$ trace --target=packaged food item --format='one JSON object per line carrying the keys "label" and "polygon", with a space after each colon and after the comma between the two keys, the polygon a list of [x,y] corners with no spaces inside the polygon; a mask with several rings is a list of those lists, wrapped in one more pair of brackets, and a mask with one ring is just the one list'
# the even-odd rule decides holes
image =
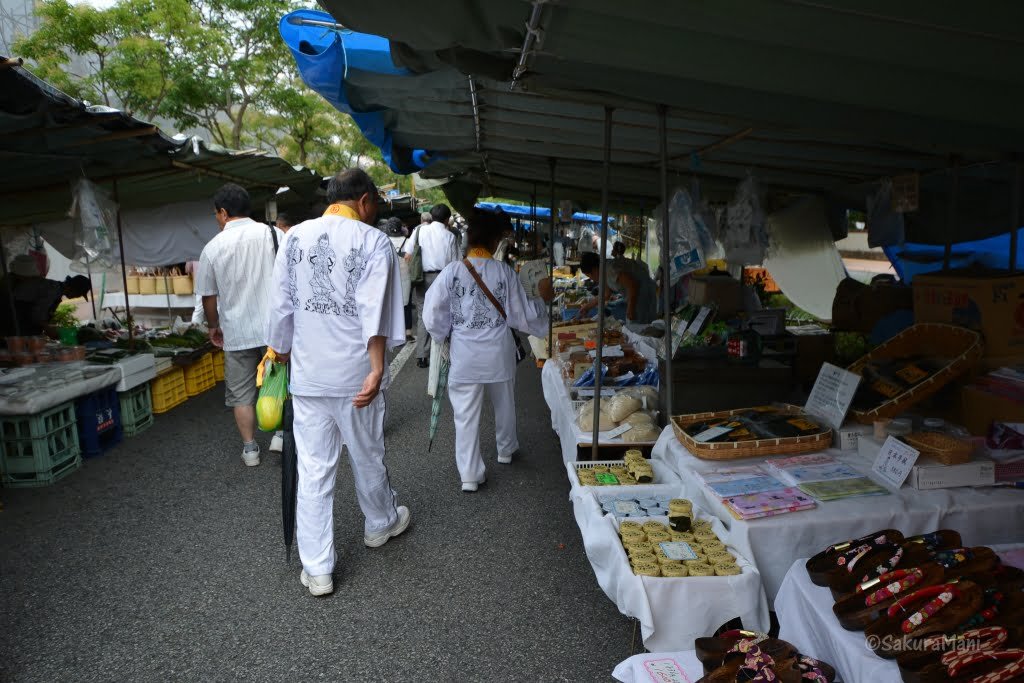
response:
{"label": "packaged food item", "polygon": [[668,532],[668,528],[660,522],[654,520],[646,522],[642,525],[644,532],[649,534],[653,531],[658,532]]}
{"label": "packaged food item", "polygon": [[653,543],[667,542],[671,541],[671,537],[670,533],[667,529],[662,531],[647,531],[647,540]]}
{"label": "packaged food item", "polygon": [[676,563],[672,564],[665,564],[661,565],[661,575],[664,577],[684,577],[688,576],[688,570],[686,566],[680,563]]}
{"label": "packaged food item", "polygon": [[621,439],[628,443],[644,443],[657,441],[662,431],[652,423],[641,423],[623,434]]}
{"label": "packaged food item", "polygon": [[634,574],[645,576],[657,577],[662,575],[660,566],[656,563],[638,563],[633,565]]}
{"label": "packaged food item", "polygon": [[638,411],[629,415],[620,421],[620,425],[629,424],[635,428],[641,426],[655,424],[653,415],[644,411]]}
{"label": "packaged food item", "polygon": [[639,522],[629,521],[623,521],[619,526],[620,530],[629,529],[635,529],[642,532],[642,526]]}
{"label": "packaged food item", "polygon": [[607,405],[602,404],[602,410],[606,411],[609,417],[616,422],[620,422],[630,415],[641,409],[642,405],[640,400],[626,395],[618,394],[607,400]]}
{"label": "packaged food item", "polygon": [[717,576],[731,576],[740,575],[742,572],[739,566],[735,564],[723,564],[714,566],[714,574]]}
{"label": "packaged food item", "polygon": [[706,563],[695,563],[691,564],[687,564],[686,568],[690,576],[711,576],[715,575],[715,569]]}

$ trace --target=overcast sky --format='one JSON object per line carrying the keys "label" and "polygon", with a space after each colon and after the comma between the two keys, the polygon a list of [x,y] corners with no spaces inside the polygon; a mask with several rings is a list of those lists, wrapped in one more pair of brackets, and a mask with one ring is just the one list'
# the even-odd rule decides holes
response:
{"label": "overcast sky", "polygon": [[116,0],[70,0],[74,4],[87,4],[99,8],[106,8],[111,6],[115,4]]}

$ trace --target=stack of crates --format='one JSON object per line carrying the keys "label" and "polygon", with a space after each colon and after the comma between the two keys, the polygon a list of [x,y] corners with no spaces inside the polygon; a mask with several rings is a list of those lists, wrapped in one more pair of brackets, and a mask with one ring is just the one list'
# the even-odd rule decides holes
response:
{"label": "stack of crates", "polygon": [[173,367],[151,381],[152,412],[156,414],[162,414],[184,403],[188,397],[186,390],[183,370],[178,367]]}
{"label": "stack of crates", "polygon": [[192,397],[202,393],[214,387],[216,383],[215,377],[213,360],[210,354],[205,354],[201,358],[191,365],[184,368],[184,377],[186,392],[188,397]]}
{"label": "stack of crates", "polygon": [[115,386],[110,386],[76,400],[75,405],[78,427],[78,434],[82,457],[86,458],[100,456],[107,450],[121,442],[123,435],[119,399]]}
{"label": "stack of crates", "polygon": [[212,356],[214,371],[214,378],[217,383],[225,380],[224,366],[225,357],[223,350],[216,350],[211,354]]}
{"label": "stack of crates", "polygon": [[123,433],[129,437],[134,436],[148,429],[154,422],[150,385],[148,382],[124,392],[119,392],[119,398]]}
{"label": "stack of crates", "polygon": [[74,402],[70,401],[32,416],[0,416],[0,470],[3,486],[13,488],[40,487],[50,485],[78,469],[81,463]]}

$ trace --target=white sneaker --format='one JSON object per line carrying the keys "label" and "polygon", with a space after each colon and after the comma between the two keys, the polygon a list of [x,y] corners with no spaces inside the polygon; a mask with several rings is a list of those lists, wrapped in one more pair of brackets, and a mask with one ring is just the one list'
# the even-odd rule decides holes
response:
{"label": "white sneaker", "polygon": [[307,587],[310,593],[314,596],[320,596],[332,593],[334,589],[332,575],[329,574],[316,576],[311,576],[303,569],[300,576],[300,580],[303,586]]}
{"label": "white sneaker", "polygon": [[515,453],[510,453],[506,455],[497,455],[497,462],[501,464],[511,464],[513,460]]}
{"label": "white sneaker", "polygon": [[461,491],[466,492],[477,492],[480,486],[482,486],[486,483],[486,479],[479,482],[463,482]]}
{"label": "white sneaker", "polygon": [[398,518],[394,525],[390,528],[372,535],[364,534],[364,544],[368,547],[374,548],[384,545],[390,538],[398,536],[408,528],[411,520],[411,513],[408,507],[404,506],[397,507]]}
{"label": "white sneaker", "polygon": [[283,450],[283,434],[280,432],[276,432],[272,438],[269,448],[269,451],[272,452],[281,453]]}
{"label": "white sneaker", "polygon": [[249,467],[259,466],[260,462],[260,450],[258,449],[250,451],[243,449],[241,457],[244,464]]}

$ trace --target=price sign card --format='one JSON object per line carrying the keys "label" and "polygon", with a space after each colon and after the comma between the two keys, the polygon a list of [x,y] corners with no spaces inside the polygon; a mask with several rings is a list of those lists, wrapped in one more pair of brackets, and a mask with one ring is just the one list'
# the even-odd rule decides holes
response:
{"label": "price sign card", "polygon": [[707,320],[711,312],[711,307],[702,307],[691,324],[689,326],[686,331],[686,336],[697,335]]}
{"label": "price sign card", "polygon": [[893,491],[899,490],[909,475],[920,454],[917,450],[904,443],[893,436],[889,436],[883,445],[872,467],[872,471],[879,483]]}
{"label": "price sign card", "polygon": [[633,428],[633,425],[626,423],[615,428],[609,431],[601,433],[602,438],[606,438],[611,439],[620,436],[626,432]]}
{"label": "price sign card", "polygon": [[851,404],[860,381],[860,376],[828,363],[824,363],[805,406],[805,411],[809,414],[819,418],[835,430],[841,427]]}

